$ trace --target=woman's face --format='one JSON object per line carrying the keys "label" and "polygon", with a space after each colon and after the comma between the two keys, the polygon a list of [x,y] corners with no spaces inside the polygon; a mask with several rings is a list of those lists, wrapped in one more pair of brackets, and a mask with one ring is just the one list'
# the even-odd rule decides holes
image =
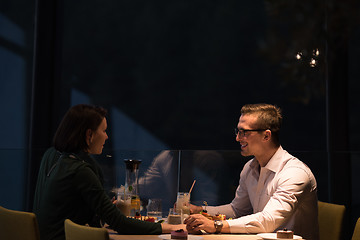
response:
{"label": "woman's face", "polygon": [[88,152],[91,154],[101,154],[103,149],[103,146],[108,138],[108,136],[106,132],[107,126],[107,122],[105,116],[104,118],[99,126],[96,131],[92,131],[91,129],[88,129],[87,134],[87,141],[89,148],[88,147]]}

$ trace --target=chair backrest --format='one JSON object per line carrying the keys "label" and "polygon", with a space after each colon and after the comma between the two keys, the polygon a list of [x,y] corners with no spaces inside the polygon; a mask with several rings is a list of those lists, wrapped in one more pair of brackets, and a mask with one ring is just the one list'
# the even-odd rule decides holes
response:
{"label": "chair backrest", "polygon": [[108,231],[104,228],[102,228],[90,227],[77,224],[73,222],[69,219],[66,219],[64,225],[65,223],[65,234],[66,240],[109,240],[109,235]]}
{"label": "chair backrest", "polygon": [[341,237],[345,212],[345,206],[336,204],[329,203],[318,201],[318,212],[319,230],[320,240],[339,240]]}
{"label": "chair backrest", "polygon": [[352,237],[352,240],[360,240],[360,219],[359,217],[356,223]]}
{"label": "chair backrest", "polygon": [[17,211],[4,208],[0,206],[0,240],[11,240],[15,239],[28,240],[39,240],[40,238],[38,223],[35,214],[30,212]]}

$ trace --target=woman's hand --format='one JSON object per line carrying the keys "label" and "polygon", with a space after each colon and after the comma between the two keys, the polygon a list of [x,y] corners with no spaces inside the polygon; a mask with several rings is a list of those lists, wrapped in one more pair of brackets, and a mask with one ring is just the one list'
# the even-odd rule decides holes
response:
{"label": "woman's hand", "polygon": [[184,224],[180,224],[174,225],[165,223],[161,223],[162,227],[162,231],[163,235],[165,233],[172,233],[170,232],[178,230],[180,229],[184,229],[184,230],[186,229],[186,225]]}

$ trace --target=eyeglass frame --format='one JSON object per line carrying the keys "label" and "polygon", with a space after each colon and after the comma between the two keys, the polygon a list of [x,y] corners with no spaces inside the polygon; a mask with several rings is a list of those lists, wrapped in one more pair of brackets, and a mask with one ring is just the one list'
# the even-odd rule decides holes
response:
{"label": "eyeglass frame", "polygon": [[234,130],[235,132],[235,136],[239,136],[242,137],[246,136],[246,133],[249,132],[256,132],[265,131],[269,129],[238,129],[236,126]]}

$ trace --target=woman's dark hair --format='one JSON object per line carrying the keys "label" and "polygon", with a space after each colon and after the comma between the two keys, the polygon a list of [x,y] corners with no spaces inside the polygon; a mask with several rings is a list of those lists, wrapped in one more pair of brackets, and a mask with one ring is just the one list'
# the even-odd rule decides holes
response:
{"label": "woman's dark hair", "polygon": [[80,151],[85,151],[88,149],[88,145],[86,141],[86,132],[89,128],[95,132],[103,120],[107,113],[108,112],[104,108],[85,104],[80,104],[74,106],[70,108],[63,118],[55,134],[53,141],[55,149],[61,152],[71,152],[76,153]]}

